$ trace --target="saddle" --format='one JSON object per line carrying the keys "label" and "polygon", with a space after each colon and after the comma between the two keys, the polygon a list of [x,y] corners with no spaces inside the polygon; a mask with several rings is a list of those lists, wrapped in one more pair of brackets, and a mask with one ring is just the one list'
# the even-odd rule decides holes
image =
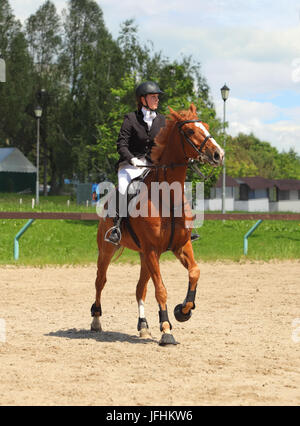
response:
{"label": "saddle", "polygon": [[[146,176],[150,173],[150,169],[146,169],[141,175],[133,179],[130,183],[127,189],[127,206],[129,205],[130,201],[138,195],[139,195],[141,188],[141,183],[145,180]],[[132,238],[136,244],[139,248],[141,247],[139,240],[132,227],[129,218],[130,216],[127,214],[122,220],[121,226],[127,227],[128,230]],[[174,210],[172,207],[171,212],[171,234],[170,239],[168,245],[167,251],[171,249],[172,244],[174,236],[175,225],[174,214]]]}
{"label": "saddle", "polygon": [[[141,184],[149,173],[150,173],[150,169],[145,169],[141,175],[133,179],[132,180],[128,186],[127,191],[127,208],[129,205],[130,201],[138,195],[139,195],[141,188]],[[122,227],[126,227],[128,230],[132,238],[136,244],[140,249],[140,244],[139,240],[132,227],[129,218],[129,214],[127,214],[122,220],[121,225]]]}
{"label": "saddle", "polygon": [[140,185],[148,175],[150,173],[151,169],[147,168],[149,169],[144,170],[142,174],[139,176],[135,178],[133,178],[128,186],[127,191],[127,206],[130,202],[130,201],[140,193],[140,189],[141,185]]}
{"label": "saddle", "polygon": [[[150,172],[150,169],[146,169],[141,175],[133,179],[128,186],[127,191],[125,195],[127,203],[127,214],[122,219],[120,226],[121,230],[127,229],[136,245],[141,248],[140,242],[130,223],[130,214],[128,214],[128,207],[132,199],[136,197],[140,194],[141,188],[141,183],[143,182]],[[166,252],[170,250],[172,246],[174,235],[175,227],[174,210],[174,206],[171,206],[171,234]],[[196,234],[192,234],[191,238],[192,242],[198,239],[200,237]]]}

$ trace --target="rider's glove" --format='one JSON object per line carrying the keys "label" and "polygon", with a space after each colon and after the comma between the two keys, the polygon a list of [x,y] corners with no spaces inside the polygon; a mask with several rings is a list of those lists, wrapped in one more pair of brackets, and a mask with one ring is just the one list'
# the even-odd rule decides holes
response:
{"label": "rider's glove", "polygon": [[136,167],[139,166],[145,166],[144,162],[139,159],[135,157],[131,159],[131,164]]}

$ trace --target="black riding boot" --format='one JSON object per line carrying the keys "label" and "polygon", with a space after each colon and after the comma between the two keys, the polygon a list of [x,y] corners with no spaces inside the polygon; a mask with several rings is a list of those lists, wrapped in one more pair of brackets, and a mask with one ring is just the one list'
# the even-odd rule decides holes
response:
{"label": "black riding boot", "polygon": [[124,208],[124,204],[127,199],[127,194],[125,195],[120,194],[118,190],[117,192],[116,197],[116,214],[114,218],[113,219],[113,227],[108,231],[110,231],[109,236],[105,235],[105,240],[110,242],[116,245],[119,245],[121,238],[122,234],[121,233],[121,226],[122,216],[120,216],[120,213],[123,213],[122,209]]}
{"label": "black riding boot", "polygon": [[113,217],[113,228],[111,228],[110,234],[107,239],[110,242],[116,245],[117,245],[120,243],[121,237],[121,229],[120,231],[121,222],[122,218],[119,218],[117,215],[114,219]]}
{"label": "black riding boot", "polygon": [[192,242],[198,240],[200,237],[200,235],[195,233],[192,233],[191,236],[191,240]]}

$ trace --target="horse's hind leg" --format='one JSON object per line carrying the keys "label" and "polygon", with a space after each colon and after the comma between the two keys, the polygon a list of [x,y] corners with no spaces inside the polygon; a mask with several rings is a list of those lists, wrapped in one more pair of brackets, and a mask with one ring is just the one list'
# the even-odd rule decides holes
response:
{"label": "horse's hind leg", "polygon": [[148,324],[145,316],[144,305],[146,296],[147,288],[147,284],[150,278],[150,274],[144,259],[144,255],[140,252],[141,267],[139,280],[137,284],[136,291],[136,297],[138,305],[139,316],[138,323],[138,330],[141,338],[151,337],[149,330]]}
{"label": "horse's hind leg", "polygon": [[183,265],[188,271],[189,281],[189,285],[186,297],[183,303],[176,306],[174,310],[174,314],[176,319],[181,322],[186,321],[190,318],[192,313],[191,310],[195,308],[195,300],[197,284],[200,276],[200,270],[195,260],[191,241],[189,240],[185,245],[178,250],[174,251],[175,256],[180,260]]}
{"label": "horse's hind leg", "polygon": [[101,294],[106,282],[106,273],[112,257],[117,249],[117,247],[109,243],[103,242],[103,246],[99,247],[99,251],[97,267],[97,275],[95,283],[96,293],[95,302],[91,308],[91,314],[93,318],[91,325],[91,330],[96,331],[102,331],[100,320],[100,316],[102,315],[101,304]]}

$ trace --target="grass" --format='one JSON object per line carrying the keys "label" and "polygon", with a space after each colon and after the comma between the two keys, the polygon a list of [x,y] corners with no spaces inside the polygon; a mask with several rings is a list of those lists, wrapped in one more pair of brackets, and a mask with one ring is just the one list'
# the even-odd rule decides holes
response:
{"label": "grass", "polygon": [[[55,211],[59,212],[63,211],[72,212],[95,212],[95,207],[90,204],[88,207],[84,204],[80,205],[77,205],[76,200],[72,200],[71,196],[67,195],[59,196],[44,196],[40,195],[40,204],[32,209],[32,199],[35,198],[35,195],[21,194],[18,195],[10,193],[0,193],[0,211],[23,211],[50,212]],[[23,201],[20,205],[20,198]],[[69,207],[68,204],[68,200],[69,202]]]}
{"label": "grass", "polygon": [[[97,228],[97,222],[91,221],[45,220],[36,220],[20,239],[20,258],[16,262],[13,257],[13,241],[16,234],[27,221],[23,220],[3,219],[0,222],[0,264],[25,265],[37,266],[70,264],[77,265],[96,263],[97,259],[97,246],[96,242]],[[198,261],[240,261],[244,259],[243,250],[243,238],[247,231],[254,225],[256,221],[215,221],[207,220],[198,231],[201,237],[193,244],[195,256]],[[267,261],[274,259],[284,260],[289,259],[300,259],[300,223],[296,221],[269,221],[265,220],[248,239],[249,245],[247,259]],[[34,211],[76,211],[95,212],[95,207],[78,206],[73,201],[67,208],[67,196],[62,197],[41,197],[40,204]],[[23,197],[23,205],[19,205],[19,198],[14,195],[4,196],[0,194],[0,211],[31,211],[31,196]],[[135,252],[125,249],[118,262],[127,262],[134,263],[139,262],[139,255]],[[172,253],[168,252],[162,255],[162,260],[171,260],[176,259]]]}

